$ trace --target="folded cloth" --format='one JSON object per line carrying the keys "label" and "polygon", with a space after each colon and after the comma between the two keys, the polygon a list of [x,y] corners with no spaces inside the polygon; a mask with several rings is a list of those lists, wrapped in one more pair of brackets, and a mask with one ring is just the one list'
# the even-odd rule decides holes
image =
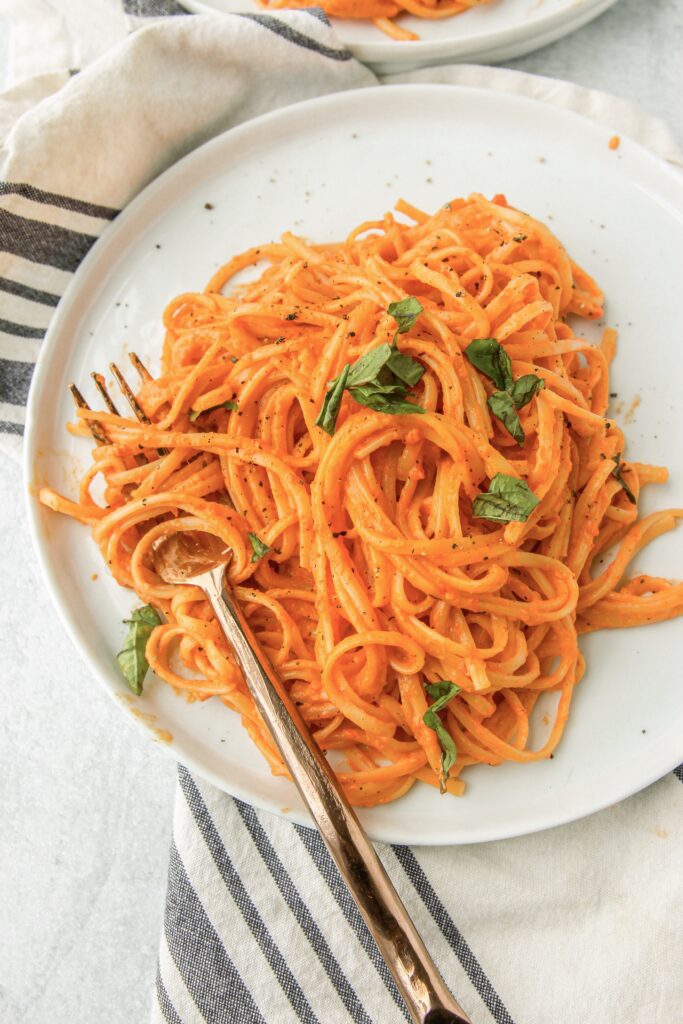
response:
{"label": "folded cloth", "polygon": [[[318,11],[248,16],[162,18],[180,9],[172,0],[126,0],[126,12],[139,27],[146,13],[160,17],[130,37],[109,0],[96,0],[109,15],[114,47],[97,59],[102,40],[74,41],[67,24],[84,0],[63,0],[65,55],[82,55],[85,68],[77,75],[45,62],[32,77],[18,60],[11,93],[0,98],[0,117],[8,129],[0,155],[4,184],[0,185],[0,444],[18,454],[31,369],[58,299],[88,249],[130,198],[163,169],[208,138],[266,110],[315,95],[376,84],[376,78],[345,51]],[[681,872],[675,870],[683,833],[680,781],[672,774],[640,795],[586,820],[547,833],[477,847],[437,848],[380,847],[380,854],[445,977],[477,1024],[572,1024],[576,1022],[675,1021],[680,1015]],[[317,833],[255,810],[213,789],[180,768],[166,910],[152,1020],[179,1024],[316,1024],[380,1024],[407,1019],[400,998]],[[434,81],[471,84],[530,95],[589,114],[674,161],[679,156],[665,128],[612,97],[506,70],[455,66],[391,77],[390,81]],[[54,7],[48,0],[24,0],[24,10]],[[29,110],[31,94],[44,100]]]}

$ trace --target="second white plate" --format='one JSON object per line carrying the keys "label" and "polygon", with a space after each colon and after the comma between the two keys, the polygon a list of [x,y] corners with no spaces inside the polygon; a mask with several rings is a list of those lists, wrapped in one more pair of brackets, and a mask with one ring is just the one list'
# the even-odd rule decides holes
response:
{"label": "second white plate", "polygon": [[[129,693],[114,661],[135,596],[113,583],[86,529],[39,506],[34,485],[49,482],[69,495],[76,492],[77,472],[90,463],[90,443],[66,434],[65,423],[74,415],[66,385],[74,380],[88,391],[90,369],[103,369],[127,348],[136,348],[155,371],[159,366],[162,310],[175,294],[203,287],[215,269],[231,255],[290,229],[321,242],[339,239],[361,221],[379,216],[401,196],[428,210],[468,192],[506,193],[510,201],[550,224],[576,260],[595,276],[607,294],[607,320],[621,332],[612,383],[627,422],[628,458],[670,465],[671,484],[645,490],[644,509],[683,505],[683,447],[677,437],[682,410],[683,348],[680,336],[680,269],[683,264],[683,178],[639,147],[625,140],[616,152],[608,147],[609,130],[574,114],[519,97],[445,86],[396,86],[338,94],[275,112],[227,133],[193,153],[152,183],[117,219],[82,264],[50,327],[35,374],[27,416],[26,457],[29,520],[42,571],[71,637],[96,676],[127,712],[138,715],[156,739],[167,738],[171,754],[218,786],[258,806],[306,820],[293,785],[272,776],[235,715],[216,701],[189,705],[158,679],[149,678],[139,701]],[[681,643],[680,620],[650,627],[593,634],[581,642],[589,668],[578,689],[567,731],[554,760],[523,766],[479,767],[466,771],[467,793],[462,799],[443,798],[421,784],[400,801],[361,814],[372,837],[409,844],[465,843],[522,834],[578,818],[635,792],[670,770],[682,753],[683,694],[674,653]],[[637,571],[682,575],[683,529],[663,538],[637,558]],[[56,666],[55,701],[66,699],[69,669]]]}
{"label": "second white plate", "polygon": [[[445,61],[492,63],[513,59],[549,44],[581,27],[609,8],[617,0],[494,0],[494,2],[446,19],[432,21],[402,14],[397,23],[421,36],[417,41],[396,41],[387,37],[369,21],[332,18],[332,24],[340,40],[361,61],[382,73],[401,71]],[[257,0],[183,0],[184,6],[197,13],[267,13]]]}

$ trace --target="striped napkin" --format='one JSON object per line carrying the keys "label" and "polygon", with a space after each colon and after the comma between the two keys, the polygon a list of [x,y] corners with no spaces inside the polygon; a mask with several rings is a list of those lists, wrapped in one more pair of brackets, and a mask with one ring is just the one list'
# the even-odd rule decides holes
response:
{"label": "striped napkin", "polygon": [[[61,0],[57,28],[52,0],[25,0],[10,11],[18,26],[12,60],[16,83],[0,99],[0,131],[4,128],[0,192],[0,446],[18,456],[31,371],[53,310],[83,256],[129,199],[166,166],[213,135],[276,106],[329,92],[377,84],[376,78],[345,51],[319,11],[223,17],[185,17],[175,0],[105,0]],[[477,1024],[568,1024],[679,1021],[683,993],[680,968],[683,823],[681,769],[630,800],[573,825],[512,841],[457,848],[380,847],[381,857],[451,988]],[[385,1024],[408,1019],[395,987],[317,834],[232,799],[179,768],[165,918],[151,1020],[176,1024]],[[641,141],[667,159],[680,159],[666,128],[611,97],[501,69],[450,67],[394,76],[389,81],[442,81],[514,91],[580,110]],[[22,29],[33,23],[34,76],[22,78]],[[98,31],[85,31],[86,12],[97,15]]]}

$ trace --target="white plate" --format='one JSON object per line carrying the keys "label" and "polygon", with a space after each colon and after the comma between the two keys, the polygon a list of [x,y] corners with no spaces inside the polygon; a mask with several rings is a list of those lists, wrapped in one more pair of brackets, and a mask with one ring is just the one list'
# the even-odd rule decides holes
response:
{"label": "white plate", "polygon": [[[494,2],[447,19],[429,20],[403,14],[397,21],[400,25],[420,35],[419,41],[395,41],[386,36],[369,21],[332,18],[332,24],[339,38],[357,58],[383,74],[447,61],[494,63],[518,57],[549,44],[579,28],[609,8],[617,0],[494,0]],[[184,6],[197,13],[223,13],[266,12],[256,0],[183,0]]]}
{"label": "white plate", "polygon": [[[627,407],[638,394],[641,400],[628,431],[628,458],[670,465],[672,484],[646,490],[645,509],[683,504],[683,447],[680,436],[683,347],[680,335],[680,270],[683,265],[683,178],[627,139],[616,152],[608,148],[609,130],[574,115],[527,99],[472,89],[430,85],[386,87],[338,94],[269,114],[212,141],[177,164],[152,184],[120,215],[81,265],[50,327],[34,379],[27,416],[26,459],[31,529],[44,576],[70,635],[98,679],[126,707],[153,717],[145,724],[174,734],[170,753],[216,785],[256,805],[306,820],[293,785],[272,777],[235,716],[216,701],[188,705],[159,680],[148,679],[142,700],[131,698],[113,660],[125,630],[120,622],[137,602],[111,581],[86,528],[42,508],[34,498],[36,484],[47,482],[73,495],[77,468],[88,464],[90,443],[66,435],[63,424],[74,415],[66,384],[75,380],[90,394],[89,373],[134,346],[156,370],[162,334],[159,318],[168,300],[182,291],[202,288],[217,266],[230,255],[291,228],[322,242],[343,238],[351,227],[386,211],[401,195],[428,209],[470,191],[505,192],[512,203],[550,222],[573,256],[606,288],[608,321],[621,331],[612,387]],[[478,767],[467,771],[468,793],[463,799],[442,798],[429,787],[417,784],[403,800],[361,814],[370,834],[377,839],[414,844],[474,842],[527,833],[578,818],[636,792],[674,767],[681,754],[683,699],[676,646],[680,651],[681,623],[676,621],[639,629],[590,635],[583,644],[589,669],[577,692],[567,731],[555,759],[527,766]],[[683,529],[658,541],[635,562],[639,570],[682,574]],[[68,668],[62,667],[60,686],[68,687]]]}

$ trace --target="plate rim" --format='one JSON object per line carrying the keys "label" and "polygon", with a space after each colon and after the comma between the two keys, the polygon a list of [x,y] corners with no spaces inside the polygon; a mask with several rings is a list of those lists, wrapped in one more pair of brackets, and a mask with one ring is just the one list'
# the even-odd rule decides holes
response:
{"label": "plate rim", "polygon": [[[221,148],[227,138],[234,140],[259,132],[273,122],[306,113],[312,108],[332,106],[375,95],[428,94],[436,90],[479,95],[490,100],[493,91],[482,87],[436,83],[364,87],[306,100],[270,111],[221,133],[182,157],[145,186],[122,210],[97,239],[69,281],[43,340],[34,371],[27,403],[22,472],[30,537],[43,580],[63,627],[87,668],[119,707],[121,702],[97,658],[89,652],[89,644],[79,629],[75,615],[61,599],[56,571],[50,565],[50,543],[41,523],[42,508],[37,500],[35,478],[39,451],[37,447],[39,424],[38,406],[53,360],[57,356],[62,323],[72,315],[80,294],[121,232],[127,231],[129,222],[193,163],[202,161],[209,150]],[[565,811],[496,831],[495,822],[485,826],[471,827],[463,838],[442,835],[436,828],[425,836],[407,836],[372,825],[367,831],[376,841],[421,846],[447,846],[503,840],[533,834],[576,821],[608,808],[645,789],[675,769],[683,756],[680,751],[673,761],[652,769],[634,781],[625,781],[607,796],[593,801],[585,798],[580,809]],[[225,778],[172,745],[160,744],[165,753],[224,792],[257,808],[306,827],[315,827],[306,813],[295,808],[284,810],[276,799],[263,799],[246,790],[238,780]],[[678,192],[678,207],[683,231],[683,176],[678,170],[634,140],[628,139],[629,146],[634,147],[639,157],[657,168]],[[610,128],[574,111],[556,108],[559,115],[609,136]],[[529,107],[546,109],[552,105],[534,98],[505,93],[497,97],[499,101]],[[659,190],[654,193],[659,200],[671,206],[671,199]],[[136,723],[152,739],[149,729],[138,719]],[[100,271],[107,274],[106,261]],[[68,352],[75,351],[72,342]]]}
{"label": "plate rim", "polygon": [[[501,50],[513,50],[518,56],[546,45],[577,30],[615,5],[617,0],[572,0],[567,0],[567,6],[560,10],[544,11],[532,21],[497,29],[469,40],[445,39],[423,39],[399,41],[381,37],[374,41],[353,43],[339,26],[345,19],[332,19],[331,26],[339,40],[359,61],[378,66],[402,65],[434,61],[451,57],[459,61],[475,59],[483,61],[500,59],[495,55]],[[269,10],[258,5],[258,0],[247,0],[251,5],[243,11],[220,11],[207,5],[204,0],[182,0],[186,7],[190,7],[193,14],[216,16],[233,13],[257,13],[266,14],[281,13],[281,9]]]}

